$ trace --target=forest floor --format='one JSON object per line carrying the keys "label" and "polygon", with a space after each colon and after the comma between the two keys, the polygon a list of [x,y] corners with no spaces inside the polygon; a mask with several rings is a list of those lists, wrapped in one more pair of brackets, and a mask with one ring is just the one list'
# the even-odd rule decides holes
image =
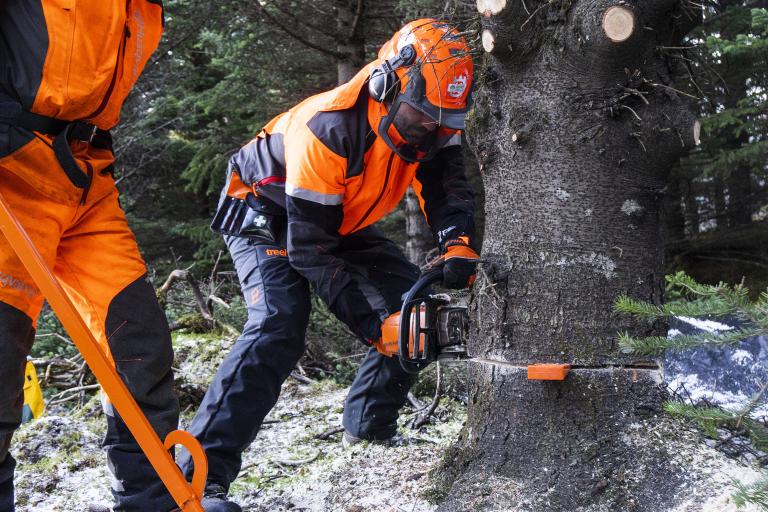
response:
{"label": "forest floor", "polygon": [[[339,432],[320,440],[316,436],[340,427],[343,402],[348,388],[332,379],[302,382],[290,377],[284,385],[282,395],[253,444],[244,454],[242,470],[230,493],[246,512],[317,511],[362,512],[424,512],[437,510],[435,500],[442,492],[432,487],[429,471],[436,466],[445,450],[454,442],[466,418],[465,406],[458,400],[444,397],[430,423],[418,430],[412,430],[408,424],[413,417],[413,409],[402,410],[400,430],[402,442],[390,447],[364,443],[345,449],[341,445]],[[104,431],[104,420],[97,396],[91,396],[80,408],[53,408],[41,419],[24,425],[15,436],[13,450],[19,462],[16,479],[18,512],[85,512],[89,503],[111,504],[106,458],[100,446]],[[182,400],[182,427],[189,422],[194,411],[194,395],[203,390],[233,340],[180,335],[175,338],[177,384]],[[704,461],[715,485],[705,493],[709,498],[705,509],[682,506],[675,512],[723,512],[735,510],[730,495],[734,479],[753,480],[758,474],[701,443],[685,459]],[[692,440],[700,435],[691,427],[683,433]],[[501,509],[481,508],[493,512]]]}
{"label": "forest floor", "polygon": [[[402,410],[400,430],[402,441],[391,447],[363,443],[344,449],[341,444],[341,433],[335,433],[323,441],[315,436],[340,427],[343,404],[348,388],[328,379],[303,384],[290,377],[284,385],[279,402],[269,415],[252,446],[244,453],[243,468],[231,489],[231,496],[248,512],[266,511],[423,512],[435,510],[436,506],[431,502],[428,472],[440,459],[444,450],[453,442],[465,420],[465,406],[459,401],[444,397],[430,423],[415,431],[406,424],[415,417],[411,408]],[[104,420],[98,398],[94,396],[82,408],[49,410],[45,417],[22,426],[14,438],[14,453],[19,461],[16,480],[18,512],[85,512],[88,503],[111,504],[106,458],[100,446],[104,431]],[[231,341],[210,340],[203,351],[190,338],[182,336],[176,339],[178,373],[183,376],[182,390],[197,382],[208,382],[218,360],[217,354],[225,353]],[[188,406],[182,415],[182,426],[191,420],[193,408]],[[423,398],[428,404],[432,397]]]}

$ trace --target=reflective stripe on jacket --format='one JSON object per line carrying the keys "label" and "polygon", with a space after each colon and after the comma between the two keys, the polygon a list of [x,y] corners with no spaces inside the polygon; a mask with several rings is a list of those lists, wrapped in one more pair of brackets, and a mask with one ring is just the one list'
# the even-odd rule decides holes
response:
{"label": "reflective stripe on jacket", "polygon": [[163,9],[161,0],[2,0],[0,7],[0,93],[21,103],[22,109],[46,116],[68,121],[75,120],[87,121],[107,131],[118,123],[121,106],[160,40],[163,24]]}

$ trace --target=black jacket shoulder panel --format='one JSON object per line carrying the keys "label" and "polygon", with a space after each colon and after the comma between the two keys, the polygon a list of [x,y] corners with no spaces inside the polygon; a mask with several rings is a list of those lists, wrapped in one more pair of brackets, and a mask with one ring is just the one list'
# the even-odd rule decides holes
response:
{"label": "black jacket shoulder panel", "polygon": [[319,111],[308,121],[307,125],[311,132],[330,150],[347,160],[346,178],[350,178],[361,174],[363,170],[364,156],[375,140],[375,134],[368,123],[367,114],[368,94],[364,88],[354,106],[349,109],[330,111]]}
{"label": "black jacket shoulder panel", "polygon": [[49,45],[49,35],[41,0],[2,0],[0,4],[0,90],[14,100],[18,99],[24,110],[29,110],[33,105],[43,78],[43,71]]}

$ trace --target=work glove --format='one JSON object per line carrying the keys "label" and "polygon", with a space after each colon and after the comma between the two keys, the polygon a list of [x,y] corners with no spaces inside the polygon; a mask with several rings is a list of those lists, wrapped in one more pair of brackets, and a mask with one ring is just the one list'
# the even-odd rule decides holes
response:
{"label": "work glove", "polygon": [[[381,331],[381,337],[377,340],[373,341],[372,346],[380,353],[388,357],[397,356],[399,352],[398,340],[400,327],[401,313],[397,312],[389,316],[382,322]],[[414,339],[413,331],[411,329],[409,339],[409,350],[413,351]],[[422,308],[420,315],[422,324],[425,322],[425,310]],[[420,340],[423,348],[425,337],[422,333]],[[415,322],[415,315],[412,315],[412,322]]]}
{"label": "work glove", "polygon": [[442,257],[444,262],[443,267],[443,278],[442,285],[447,288],[454,289],[463,289],[472,286],[476,279],[476,267],[480,256],[469,246],[469,239],[465,236],[460,236],[459,238],[447,241],[444,245],[445,251]]}

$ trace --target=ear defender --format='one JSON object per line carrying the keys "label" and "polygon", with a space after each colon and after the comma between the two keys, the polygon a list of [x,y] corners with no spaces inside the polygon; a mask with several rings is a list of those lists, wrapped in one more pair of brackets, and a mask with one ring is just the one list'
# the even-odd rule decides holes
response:
{"label": "ear defender", "polygon": [[400,68],[411,66],[414,62],[416,58],[416,52],[413,45],[407,45],[400,49],[399,53],[391,62],[387,60],[380,66],[375,68],[372,72],[368,82],[369,96],[378,102],[393,101],[399,91],[397,84],[399,79],[395,71]]}

